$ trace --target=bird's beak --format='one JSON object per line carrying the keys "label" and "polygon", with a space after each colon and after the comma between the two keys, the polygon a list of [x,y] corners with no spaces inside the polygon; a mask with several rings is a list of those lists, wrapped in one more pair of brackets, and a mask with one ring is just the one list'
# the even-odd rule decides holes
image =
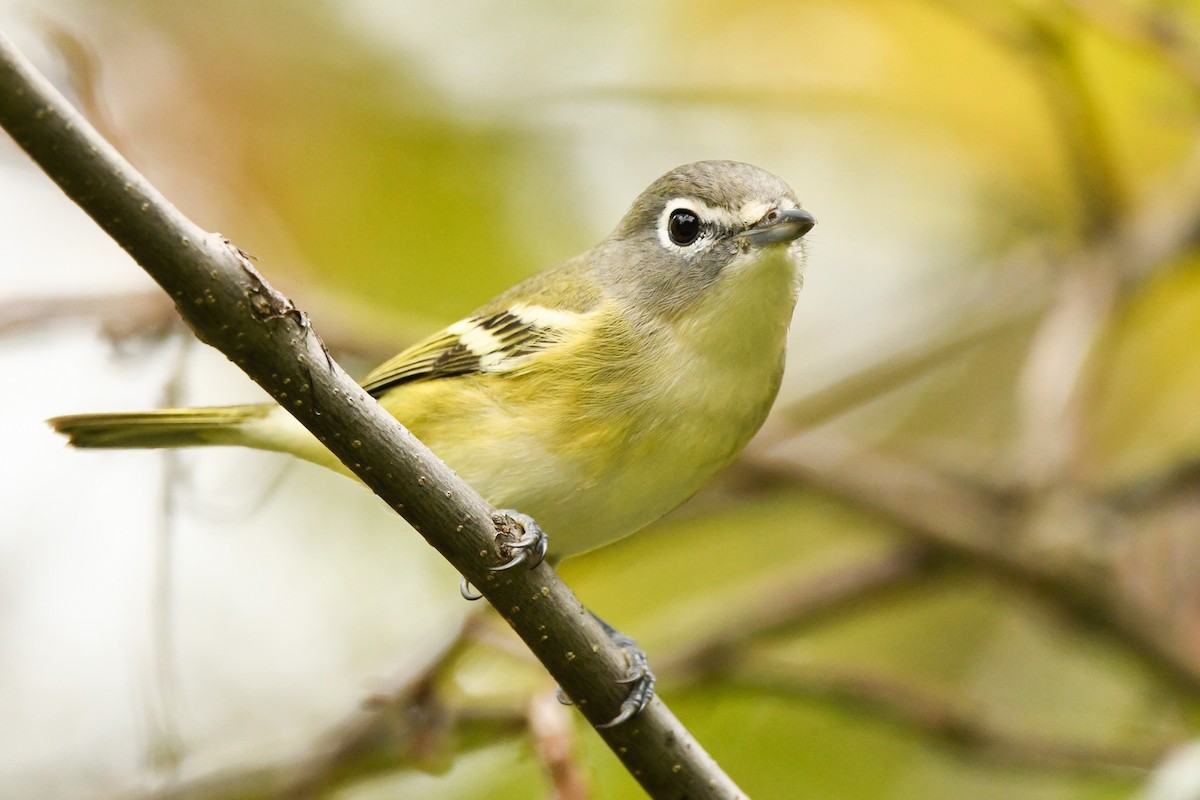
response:
{"label": "bird's beak", "polygon": [[784,242],[791,242],[805,235],[816,223],[815,218],[807,211],[797,208],[789,209],[774,209],[741,235],[753,246],[761,246]]}

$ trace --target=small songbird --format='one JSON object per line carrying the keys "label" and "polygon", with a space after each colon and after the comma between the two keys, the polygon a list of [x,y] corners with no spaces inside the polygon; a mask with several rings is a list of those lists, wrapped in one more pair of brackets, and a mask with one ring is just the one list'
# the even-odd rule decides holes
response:
{"label": "small songbird", "polygon": [[[519,509],[521,522],[550,533],[550,558],[560,558],[597,547],[638,530],[685,501],[731,461],[763,423],[780,387],[788,328],[802,277],[804,236],[816,222],[781,179],[750,164],[706,160],[676,168],[652,183],[635,201],[611,235],[587,252],[524,280],[468,316],[400,353],[365,377],[363,387],[495,507]],[[233,445],[284,452],[350,474],[325,447],[279,405],[263,404],[64,416],[48,422],[83,448],[144,448]],[[534,548],[545,553],[546,542],[538,529]],[[649,686],[632,713],[648,700]]]}

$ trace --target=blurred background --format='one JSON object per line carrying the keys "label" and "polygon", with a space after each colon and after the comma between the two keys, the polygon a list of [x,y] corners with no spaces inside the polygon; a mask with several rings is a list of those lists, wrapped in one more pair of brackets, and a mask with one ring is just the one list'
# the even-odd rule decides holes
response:
{"label": "blurred background", "polygon": [[[715,485],[639,536],[565,562],[560,572],[586,603],[648,650],[662,696],[748,794],[760,798],[1200,798],[1200,635],[1200,2],[1180,0],[830,0],[589,3],[479,0],[452,3],[0,0],[0,27],[183,212],[257,257],[261,272],[306,311],[342,363],[358,374],[524,276],[585,249],[607,234],[636,194],[665,170],[702,157],[747,160],[783,176],[816,218],[783,392],[763,433]],[[635,798],[642,792],[575,712],[554,703],[552,682],[487,610],[461,601],[454,572],[365,489],[319,468],[252,451],[71,452],[41,421],[58,413],[249,401],[263,394],[220,355],[193,341],[150,281],[4,137],[0,141],[0,716],[0,796],[15,797]]]}

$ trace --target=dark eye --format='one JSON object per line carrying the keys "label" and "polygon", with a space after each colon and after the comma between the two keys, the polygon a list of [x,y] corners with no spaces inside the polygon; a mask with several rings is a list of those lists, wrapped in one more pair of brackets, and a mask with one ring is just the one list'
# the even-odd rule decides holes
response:
{"label": "dark eye", "polygon": [[672,242],[679,246],[686,246],[691,244],[699,237],[701,228],[700,221],[694,212],[686,208],[677,208],[671,212],[667,225],[668,234]]}

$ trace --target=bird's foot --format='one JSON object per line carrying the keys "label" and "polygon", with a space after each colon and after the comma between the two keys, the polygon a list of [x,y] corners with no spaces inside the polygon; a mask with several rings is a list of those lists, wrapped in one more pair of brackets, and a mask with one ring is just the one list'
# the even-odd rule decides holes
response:
{"label": "bird's foot", "polygon": [[[507,560],[498,566],[488,568],[494,572],[507,570],[525,563],[530,570],[536,567],[545,559],[548,546],[548,537],[532,517],[510,509],[505,509],[493,516],[493,523],[497,530],[497,538],[502,554]],[[464,576],[460,581],[460,592],[463,598],[469,601],[481,600],[482,596]],[[506,541],[511,536],[517,536],[516,541]]]}
{"label": "bird's foot", "polygon": [[653,697],[656,678],[649,666],[647,656],[632,638],[615,630],[602,621],[614,642],[625,654],[629,667],[627,675],[618,682],[630,686],[630,691],[621,705],[619,713],[610,721],[597,727],[604,728],[616,727],[642,712]]}
{"label": "bird's foot", "polygon": [[[509,559],[497,567],[490,567],[491,571],[504,571],[525,563],[530,570],[536,567],[545,559],[548,546],[548,537],[532,517],[506,508],[492,518],[497,530],[497,539],[500,544],[501,553]],[[514,541],[507,541],[500,539],[515,535],[518,530],[520,536]]]}
{"label": "bird's foot", "polygon": [[[600,728],[611,728],[622,724],[643,711],[653,697],[656,678],[649,666],[647,656],[632,638],[618,631],[602,619],[593,615],[616,645],[624,652],[628,663],[628,670],[626,676],[617,682],[631,686],[630,692],[622,703],[618,714],[611,720],[596,727]],[[559,687],[556,691],[556,696],[559,702],[565,705],[571,705],[572,701]]]}

